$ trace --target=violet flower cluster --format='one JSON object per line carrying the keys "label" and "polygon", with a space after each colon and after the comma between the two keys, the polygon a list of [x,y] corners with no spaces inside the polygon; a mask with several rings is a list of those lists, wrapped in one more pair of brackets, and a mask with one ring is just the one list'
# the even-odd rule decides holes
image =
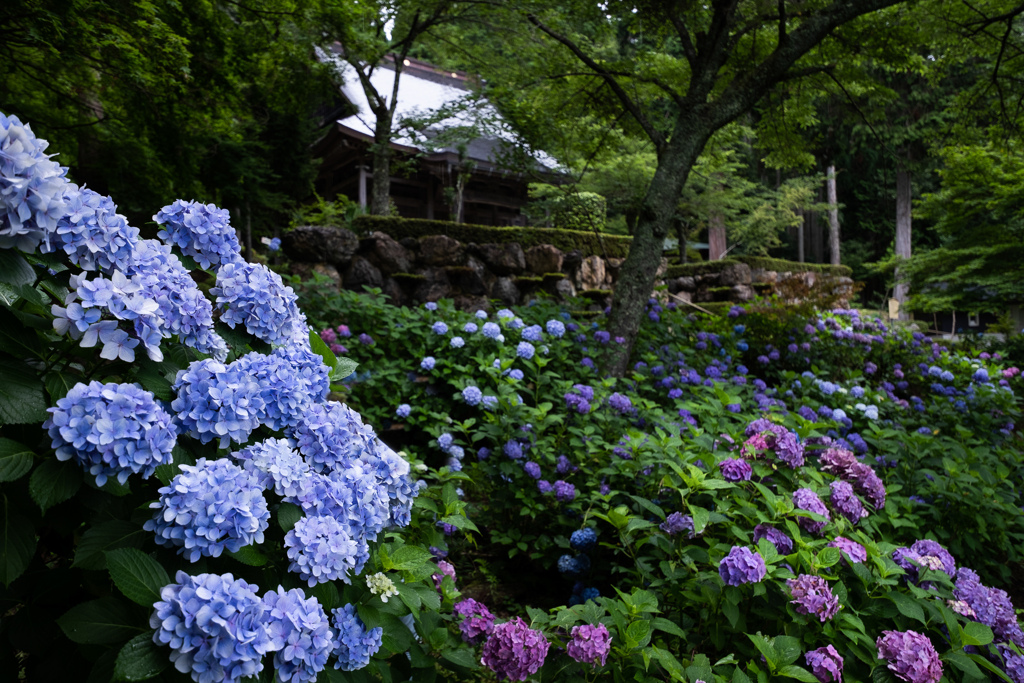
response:
{"label": "violet flower cluster", "polygon": [[493,631],[495,618],[485,605],[471,598],[467,598],[460,601],[453,606],[453,613],[463,618],[459,624],[462,639],[467,643],[476,644]]}
{"label": "violet flower cluster", "polygon": [[798,524],[804,529],[810,533],[821,535],[823,530],[831,518],[828,510],[816,493],[807,487],[795,490],[792,496],[794,505],[797,509],[804,510],[819,515],[825,519],[821,521],[816,521],[804,516],[797,517]]}
{"label": "violet flower cluster", "polygon": [[48,409],[50,416],[42,426],[47,429],[58,459],[62,461],[74,459],[95,479],[97,486],[103,486],[111,476],[123,485],[130,475],[141,473],[143,478],[151,477],[157,466],[172,462],[171,453],[176,441],[177,431],[170,415],[163,410],[150,393],[130,384],[104,384],[94,381],[89,384],[77,384],[55,406]]}
{"label": "violet flower cluster", "polygon": [[541,632],[530,628],[521,618],[516,617],[504,623],[494,625],[493,630],[482,648],[481,659],[482,663],[495,673],[499,680],[524,681],[539,670],[543,664],[549,648],[549,643]]}
{"label": "violet flower cluster", "polygon": [[719,574],[725,584],[731,586],[737,586],[747,583],[759,583],[766,575],[766,566],[764,560],[759,553],[753,552],[746,546],[733,546],[729,553],[723,558],[719,566]]}
{"label": "violet flower cluster", "polygon": [[813,575],[802,574],[793,579],[788,579],[787,583],[792,598],[791,602],[795,605],[797,613],[817,616],[823,624],[838,613],[840,606],[837,598],[826,581],[821,577]]}
{"label": "violet flower cluster", "polygon": [[883,635],[877,639],[878,658],[888,660],[887,668],[903,680],[913,683],[937,683],[942,677],[942,664],[936,651],[930,640],[926,636],[911,630],[903,632],[897,631],[883,631]]}
{"label": "violet flower cluster", "polygon": [[805,655],[805,660],[811,668],[811,673],[822,683],[841,683],[842,677],[844,660],[835,648],[832,644],[809,651]]}
{"label": "violet flower cluster", "polygon": [[745,456],[753,458],[765,451],[772,451],[778,458],[792,469],[796,469],[804,464],[804,451],[803,446],[797,439],[796,435],[781,425],[776,424],[765,418],[760,418],[750,423],[745,430],[747,438],[741,450]]}
{"label": "violet flower cluster", "polygon": [[586,624],[574,626],[570,633],[570,640],[565,648],[568,656],[574,660],[583,664],[590,664],[596,667],[605,665],[606,659],[611,647],[611,635],[603,624],[599,623],[595,625]]}

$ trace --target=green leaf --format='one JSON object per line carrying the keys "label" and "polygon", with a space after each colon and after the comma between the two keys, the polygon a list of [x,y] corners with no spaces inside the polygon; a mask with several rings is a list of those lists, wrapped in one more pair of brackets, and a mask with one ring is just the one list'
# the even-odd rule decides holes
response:
{"label": "green leaf", "polygon": [[22,322],[16,314],[6,309],[0,309],[0,350],[18,358],[30,356],[41,358],[45,349],[45,342],[36,331]]}
{"label": "green leaf", "polygon": [[817,683],[818,680],[815,676],[805,669],[799,666],[793,665],[787,665],[780,668],[775,672],[777,675],[796,679],[808,683]]}
{"label": "green leaf", "polygon": [[709,511],[704,508],[698,506],[688,505],[689,510],[692,516],[694,524],[694,535],[700,535],[704,530],[708,523],[710,515]]}
{"label": "green leaf", "polygon": [[978,680],[984,680],[986,677],[974,661],[961,652],[951,651],[943,655],[942,659],[952,664],[963,672],[969,677]]}
{"label": "green leaf", "polygon": [[457,666],[469,669],[473,669],[478,668],[477,658],[474,650],[466,647],[461,647],[451,650],[443,650],[442,655],[443,659]]}
{"label": "green leaf", "polygon": [[747,636],[765,659],[772,671],[776,669],[779,663],[778,656],[771,644],[768,638],[759,633],[757,634],[746,634]]}
{"label": "green leaf", "polygon": [[962,641],[964,645],[969,645],[982,646],[990,644],[994,640],[994,636],[990,627],[978,622],[971,622],[962,628]]}
{"label": "green leaf", "polygon": [[314,588],[307,590],[307,593],[318,600],[323,608],[327,613],[336,608],[341,606],[341,598],[337,587],[333,581],[330,581],[317,584]]}
{"label": "green leaf", "polygon": [[816,556],[816,564],[820,567],[831,567],[838,563],[841,558],[841,552],[838,548],[832,547],[828,547],[820,549]]}
{"label": "green leaf", "polygon": [[442,517],[439,521],[442,523],[448,524],[460,530],[479,531],[475,524],[469,519],[463,515],[458,514]]}
{"label": "green leaf", "polygon": [[157,399],[165,401],[169,401],[174,398],[172,390],[172,382],[167,379],[161,370],[160,365],[152,363],[147,363],[138,370],[135,377],[136,381],[146,390],[154,394]]}
{"label": "green leaf", "polygon": [[107,597],[83,603],[72,608],[56,621],[70,640],[82,644],[110,644],[124,641],[135,636],[143,629],[132,625],[133,621],[125,604],[114,598]]}
{"label": "green leaf", "polygon": [[0,482],[14,481],[28,473],[32,467],[34,454],[30,449],[17,442],[4,438],[0,438]]}
{"label": "green leaf", "polygon": [[644,647],[650,642],[651,634],[651,624],[646,620],[638,620],[630,623],[626,630],[625,636],[626,642],[626,647],[631,649]]}
{"label": "green leaf", "polygon": [[355,372],[359,365],[356,361],[346,357],[337,358],[337,363],[331,374],[331,380],[338,381],[344,379]]}
{"label": "green leaf", "polygon": [[282,530],[286,533],[291,530],[303,515],[302,509],[298,506],[290,503],[281,503],[277,512],[277,521]]}
{"label": "green leaf", "polygon": [[166,651],[160,648],[155,644],[151,633],[143,633],[136,636],[122,647],[117,656],[114,671],[114,680],[131,682],[148,680],[160,674],[170,665],[170,660]]}
{"label": "green leaf", "polygon": [[139,548],[151,534],[145,531],[139,526],[125,520],[113,520],[94,526],[85,532],[76,550],[72,566],[89,570],[101,570],[106,568],[106,559],[105,552],[119,548]]}
{"label": "green leaf", "polygon": [[40,507],[44,513],[50,508],[72,497],[82,484],[82,475],[79,466],[71,461],[61,462],[55,458],[44,461],[33,473],[29,482],[29,488],[32,498]]}
{"label": "green leaf", "polygon": [[[390,557],[389,562],[385,565],[385,569],[402,571],[405,570],[413,570],[432,560],[432,555],[427,549],[416,546],[407,545],[399,547]],[[389,568],[387,564],[391,565]]]}
{"label": "green leaf", "polygon": [[268,562],[268,558],[258,549],[254,545],[242,546],[239,550],[232,552],[226,552],[228,556],[246,565],[256,567],[264,566]]}
{"label": "green leaf", "polygon": [[310,347],[313,353],[321,356],[325,365],[333,371],[337,364],[337,359],[334,353],[318,334],[311,330],[309,333]]}
{"label": "green leaf", "polygon": [[36,278],[36,272],[19,252],[13,249],[0,249],[0,282],[19,288],[24,285],[30,285],[34,283]]}
{"label": "green leaf", "polygon": [[79,376],[54,370],[45,375],[44,384],[51,403],[55,405],[57,401],[65,397],[70,391],[75,386],[79,383]]}
{"label": "green leaf", "polygon": [[44,421],[48,416],[46,403],[42,385],[34,370],[23,362],[9,357],[0,357],[0,424],[24,424]]}
{"label": "green leaf", "polygon": [[909,618],[915,619],[923,624],[926,623],[924,612],[920,604],[915,600],[903,594],[894,591],[886,595],[896,606],[900,613]]}
{"label": "green leaf", "polygon": [[797,661],[802,653],[803,648],[799,639],[791,636],[777,636],[772,641],[772,645],[778,657],[778,663],[780,667],[785,667]]}
{"label": "green leaf", "polygon": [[686,634],[678,625],[668,619],[661,617],[657,617],[653,619],[652,624],[653,628],[685,639]]}
{"label": "green leaf", "polygon": [[166,485],[176,476],[180,473],[180,466],[184,464],[191,465],[195,465],[197,459],[179,445],[175,445],[172,451],[172,462],[158,466],[155,470],[154,474],[160,482]]}
{"label": "green leaf", "polygon": [[4,497],[3,515],[0,519],[0,579],[7,587],[24,572],[35,553],[37,541],[34,527],[31,522],[22,516],[11,514],[9,502]]}
{"label": "green leaf", "polygon": [[148,608],[152,608],[153,604],[160,600],[160,590],[171,582],[166,570],[155,560],[138,549],[130,548],[121,548],[105,552],[108,570],[114,583],[123,594],[134,602]]}

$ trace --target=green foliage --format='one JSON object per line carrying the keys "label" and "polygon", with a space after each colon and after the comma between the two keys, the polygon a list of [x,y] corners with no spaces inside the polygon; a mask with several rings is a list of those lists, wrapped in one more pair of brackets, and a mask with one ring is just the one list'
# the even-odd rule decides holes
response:
{"label": "green foliage", "polygon": [[629,250],[630,237],[587,232],[539,228],[481,226],[420,219],[408,219],[396,217],[358,216],[352,223],[353,229],[359,234],[364,235],[374,231],[384,232],[397,240],[407,237],[419,237],[431,235],[446,235],[466,244],[517,242],[525,249],[539,244],[551,244],[566,252],[577,248],[586,256],[594,254],[613,257],[624,257]]}
{"label": "green foliage", "polygon": [[348,227],[357,216],[363,215],[364,211],[361,206],[344,195],[338,195],[334,200],[328,201],[314,193],[314,201],[298,208],[290,224],[291,228],[310,225]]}
{"label": "green foliage", "polygon": [[604,197],[597,193],[581,191],[571,188],[565,189],[544,183],[536,183],[530,185],[530,204],[528,214],[532,216],[535,223],[545,222],[548,217],[553,228],[563,230],[604,232],[606,225],[607,203]]}

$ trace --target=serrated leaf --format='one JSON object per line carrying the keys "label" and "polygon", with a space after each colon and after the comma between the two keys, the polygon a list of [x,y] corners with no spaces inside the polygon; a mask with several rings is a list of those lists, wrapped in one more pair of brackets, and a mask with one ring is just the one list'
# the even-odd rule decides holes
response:
{"label": "serrated leaf", "polygon": [[764,658],[771,670],[775,670],[779,664],[778,656],[768,639],[768,638],[759,633],[757,634],[746,634],[747,636]]}
{"label": "serrated leaf", "polygon": [[82,482],[81,471],[77,464],[71,461],[60,462],[54,458],[44,461],[33,473],[29,482],[29,490],[33,499],[40,507],[44,513],[50,508],[72,497],[80,487]]}
{"label": "serrated leaf", "polygon": [[895,604],[900,613],[909,618],[915,619],[923,624],[926,622],[924,612],[920,604],[912,598],[900,593],[893,591],[886,596]]}
{"label": "serrated leaf", "polygon": [[133,638],[121,648],[117,656],[114,669],[114,680],[131,682],[148,680],[158,675],[170,665],[170,660],[166,652],[155,644],[151,633],[142,633]]}
{"label": "serrated leaf", "polygon": [[45,421],[48,415],[43,386],[33,369],[23,362],[10,357],[0,356],[0,424],[25,424]]}
{"label": "serrated leaf", "polygon": [[798,660],[802,652],[802,647],[799,639],[791,636],[777,636],[772,641],[772,645],[778,657],[778,663],[781,668],[791,664]]}
{"label": "serrated leaf", "polygon": [[282,530],[286,533],[291,530],[303,515],[302,509],[298,506],[290,503],[281,503],[277,512],[277,521]]}
{"label": "serrated leaf", "polygon": [[125,520],[112,520],[95,526],[85,532],[76,550],[73,567],[91,570],[101,570],[106,568],[106,561],[105,552],[119,548],[139,548],[151,534],[140,527]]}
{"label": "serrated leaf", "polygon": [[645,620],[639,620],[631,622],[626,630],[625,636],[627,648],[641,648],[645,646],[650,642],[651,634],[651,624]]}
{"label": "serrated leaf", "polygon": [[838,563],[841,558],[841,552],[838,548],[832,547],[825,547],[818,551],[816,558],[816,563],[821,567],[831,567]]}
{"label": "serrated leaf", "polygon": [[443,659],[457,666],[468,669],[473,669],[478,668],[477,658],[474,650],[470,648],[461,647],[450,650],[443,650],[442,655]]}
{"label": "serrated leaf", "polygon": [[16,288],[34,283],[36,276],[36,271],[20,253],[13,249],[0,249],[0,282],[11,285]]}
{"label": "serrated leaf", "polygon": [[5,497],[0,518],[0,580],[7,587],[24,572],[34,555],[37,543],[35,530],[30,521],[24,517],[11,513],[9,503]]}
{"label": "serrated leaf", "polygon": [[336,608],[341,606],[341,601],[340,594],[337,587],[332,581],[317,584],[314,588],[308,590],[307,593],[313,597],[316,597],[323,608],[327,613]]}
{"label": "serrated leaf", "polygon": [[170,579],[166,571],[158,562],[141,551],[133,548],[121,548],[105,552],[107,566],[112,580],[119,590],[132,601],[147,608],[152,608],[155,602],[159,601],[162,588],[171,583]]}
{"label": "serrated leaf", "polygon": [[312,352],[320,356],[327,367],[333,371],[337,364],[337,359],[334,353],[318,334],[310,329],[309,335],[310,347]]}
{"label": "serrated leaf", "polygon": [[799,666],[793,665],[787,665],[778,669],[775,673],[781,676],[792,678],[809,683],[817,683],[818,680],[815,676],[805,669]]}
{"label": "serrated leaf", "polygon": [[233,552],[227,552],[226,555],[246,565],[256,567],[264,566],[268,561],[267,557],[259,550],[250,544],[249,546],[244,546]]}
{"label": "serrated leaf", "polygon": [[344,357],[338,358],[330,379],[338,381],[342,380],[353,374],[360,364],[350,358]]}
{"label": "serrated leaf", "polygon": [[65,397],[70,391],[75,386],[79,383],[79,376],[54,370],[48,373],[44,379],[44,384],[51,403],[55,405],[57,401]]}
{"label": "serrated leaf", "polygon": [[385,569],[396,570],[413,570],[428,562],[432,561],[433,557],[429,550],[416,546],[406,545],[400,547],[392,553],[386,565],[385,563]]}
{"label": "serrated leaf", "polygon": [[34,454],[30,449],[17,442],[4,438],[0,438],[0,482],[14,481],[28,473],[32,467]]}
{"label": "serrated leaf", "polygon": [[990,627],[984,624],[977,622],[969,622],[962,630],[962,640],[964,645],[969,645],[982,646],[990,644],[994,639],[994,634]]}
{"label": "serrated leaf", "polygon": [[126,605],[117,599],[108,597],[86,602],[72,608],[56,621],[70,640],[82,644],[110,644],[124,641],[137,635],[142,629],[134,625]]}
{"label": "serrated leaf", "polygon": [[657,617],[652,620],[652,624],[653,628],[682,638],[685,637],[685,632],[676,624],[668,619],[661,617]]}

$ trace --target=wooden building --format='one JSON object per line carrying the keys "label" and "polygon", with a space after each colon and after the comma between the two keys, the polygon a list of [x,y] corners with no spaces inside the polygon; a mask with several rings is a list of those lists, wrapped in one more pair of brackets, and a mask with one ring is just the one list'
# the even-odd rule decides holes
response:
{"label": "wooden building", "polygon": [[[535,155],[534,171],[528,174],[509,171],[499,163],[504,150],[514,140],[495,110],[488,103],[476,103],[476,114],[483,108],[489,135],[466,140],[460,145],[427,145],[427,139],[437,131],[455,126],[468,127],[472,114],[459,114],[435,123],[420,135],[401,130],[392,140],[391,197],[401,216],[497,226],[525,225],[521,210],[528,201],[527,184],[542,179],[549,183],[556,174],[554,160],[542,154]],[[329,199],[341,194],[368,207],[372,193],[372,159],[370,148],[373,142],[374,119],[353,68],[334,56],[344,77],[343,100],[334,111],[336,117],[327,119],[323,135],[314,148],[314,154],[322,160],[316,184],[319,195]],[[399,82],[399,101],[395,114],[396,124],[414,117],[424,117],[444,107],[452,107],[472,93],[472,80],[463,72],[444,72],[424,62],[407,58]],[[386,63],[375,70],[372,79],[379,92],[391,92],[395,70]],[[461,174],[462,178],[461,216],[453,215]]]}

